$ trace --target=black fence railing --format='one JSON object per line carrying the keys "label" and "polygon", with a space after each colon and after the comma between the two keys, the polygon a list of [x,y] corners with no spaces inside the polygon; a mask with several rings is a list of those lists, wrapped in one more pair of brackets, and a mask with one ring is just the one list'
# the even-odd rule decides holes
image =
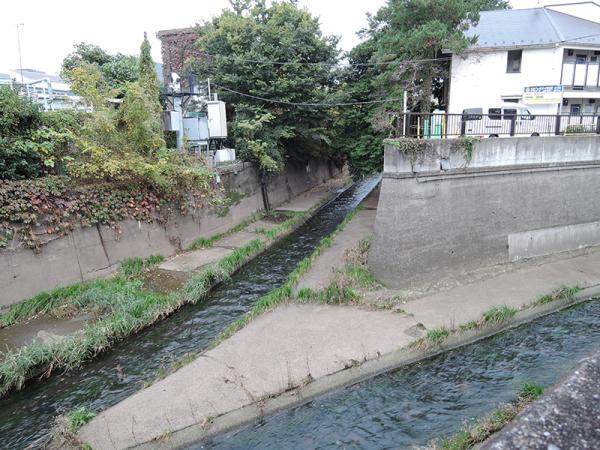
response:
{"label": "black fence railing", "polygon": [[600,134],[600,116],[594,115],[523,115],[502,113],[492,114],[469,113],[465,114],[406,113],[398,117],[396,124],[396,137],[405,137],[431,139],[447,138],[463,136],[490,137],[523,136],[539,136],[564,135],[585,133],[594,134]]}

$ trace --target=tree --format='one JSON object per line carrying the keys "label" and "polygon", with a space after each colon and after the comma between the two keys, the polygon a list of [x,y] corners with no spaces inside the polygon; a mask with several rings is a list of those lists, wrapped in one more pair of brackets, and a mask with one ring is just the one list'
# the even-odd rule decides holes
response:
{"label": "tree", "polygon": [[72,81],[74,76],[72,74],[75,69],[91,64],[97,66],[104,77],[105,81],[113,88],[118,89],[117,95],[122,95],[126,83],[136,81],[139,75],[138,62],[138,57],[119,53],[115,55],[111,55],[98,46],[81,42],[75,45],[75,51],[71,53],[63,60],[61,76],[66,79]]}
{"label": "tree", "polygon": [[199,48],[204,56],[193,62],[192,69],[199,77],[212,79],[222,98],[228,102],[229,114],[232,118],[232,133],[236,148],[241,148],[243,157],[256,163],[261,171],[269,173],[280,169],[287,159],[305,160],[311,156],[325,156],[330,150],[332,117],[328,109],[317,107],[299,107],[285,103],[322,103],[331,99],[335,86],[335,72],[332,67],[338,62],[337,38],[323,36],[318,21],[307,10],[299,8],[294,0],[274,2],[268,7],[261,1],[232,1],[234,11],[226,10],[219,16],[199,27]]}
{"label": "tree", "polygon": [[[337,111],[335,123],[335,146],[340,154],[347,155],[350,170],[353,175],[358,176],[380,171],[383,165],[383,140],[386,136],[386,132],[373,127],[374,117],[381,108],[381,104],[371,104],[366,103],[353,106],[345,106]],[[369,65],[376,50],[376,43],[374,39],[366,39],[347,54],[348,64],[340,73],[340,85],[341,99],[347,103],[358,103],[367,102],[380,98],[373,87],[373,79],[377,74],[376,67]]]}
{"label": "tree", "polygon": [[380,74],[379,79],[382,86],[401,82],[413,94],[414,102],[421,112],[430,112],[432,107],[431,97],[435,78],[443,77],[447,68],[447,63],[441,60],[441,50],[449,50],[458,54],[476,41],[476,37],[467,37],[464,32],[479,21],[479,12],[483,9],[507,8],[508,4],[505,0],[388,0],[387,6],[382,7],[370,23],[370,34],[378,40],[377,60],[390,63]]}

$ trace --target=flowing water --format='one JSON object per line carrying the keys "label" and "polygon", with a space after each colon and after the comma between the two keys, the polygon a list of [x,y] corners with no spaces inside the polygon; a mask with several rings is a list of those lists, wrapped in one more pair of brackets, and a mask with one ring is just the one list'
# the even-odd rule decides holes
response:
{"label": "flowing water", "polygon": [[600,346],[600,300],[595,300],[550,315],[484,340],[409,366],[319,398],[305,405],[276,414],[259,423],[215,438],[211,441],[195,445],[190,448],[231,449],[324,449],[331,448],[354,449],[412,448],[425,445],[433,439],[450,435],[458,431],[466,421],[485,415],[498,406],[514,399],[523,382],[533,381],[545,386],[551,386],[576,365],[578,361]]}
{"label": "flowing water", "polygon": [[24,389],[0,400],[0,448],[15,449],[38,444],[46,438],[57,415],[83,405],[95,411],[103,410],[139,390],[144,381],[152,379],[159,369],[189,352],[201,351],[227,326],[249,310],[260,297],[284,283],[288,275],[302,259],[310,254],[323,237],[329,235],[342,220],[366,197],[379,181],[379,177],[371,177],[355,184],[319,210],[310,220],[255,259],[233,276],[231,280],[212,291],[208,299],[200,304],[186,307],[171,317],[120,343],[112,350],[94,360],[75,372],[54,376],[47,380],[31,383]]}

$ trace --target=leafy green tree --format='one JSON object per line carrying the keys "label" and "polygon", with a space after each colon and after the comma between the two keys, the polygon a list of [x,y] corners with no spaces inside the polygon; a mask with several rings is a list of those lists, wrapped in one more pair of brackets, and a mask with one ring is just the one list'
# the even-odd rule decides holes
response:
{"label": "leafy green tree", "polygon": [[432,108],[431,98],[433,91],[434,80],[444,76],[448,65],[440,60],[442,50],[450,50],[458,54],[476,41],[476,37],[467,37],[464,32],[479,21],[479,12],[484,9],[506,8],[509,4],[504,0],[388,0],[387,5],[380,9],[370,23],[370,35],[378,41],[378,48],[375,56],[377,60],[390,63],[379,75],[381,89],[385,89],[392,84],[403,85],[415,98],[414,104],[423,112],[430,112]]}
{"label": "leafy green tree", "polygon": [[373,77],[377,75],[375,67],[369,65],[376,49],[375,39],[368,39],[356,46],[347,56],[348,64],[340,73],[340,91],[341,99],[347,103],[358,103],[357,105],[341,107],[337,111],[334,130],[336,137],[334,144],[339,154],[347,155],[350,170],[353,175],[358,176],[380,171],[383,165],[383,140],[386,136],[386,132],[374,128],[372,124],[377,112],[382,108],[381,104],[374,104],[364,103],[380,98],[374,90],[373,83]]}
{"label": "leafy green tree", "polygon": [[[338,59],[337,38],[323,36],[317,19],[306,10],[298,7],[295,1],[275,1],[268,8],[263,0],[239,0],[232,2],[233,10],[226,10],[213,20],[198,27],[199,47],[204,55],[192,64],[192,71],[202,78],[210,77],[221,97],[228,102],[229,114],[232,119],[232,133],[235,143],[245,158],[256,163],[262,171],[269,173],[280,169],[288,158],[304,160],[311,156],[326,156],[330,150],[332,115],[327,109],[318,107],[300,107],[284,103],[321,103],[331,100],[335,86],[335,72],[333,68]],[[253,98],[235,93],[226,89],[249,95]],[[278,101],[273,103],[256,97]]]}
{"label": "leafy green tree", "polygon": [[73,71],[78,68],[91,64],[97,66],[108,84],[113,88],[117,88],[122,93],[125,83],[137,81],[139,74],[139,65],[137,56],[125,55],[118,53],[115,55],[111,55],[98,46],[81,42],[73,47],[76,49],[64,59],[62,65],[61,76],[69,80],[73,79]]}

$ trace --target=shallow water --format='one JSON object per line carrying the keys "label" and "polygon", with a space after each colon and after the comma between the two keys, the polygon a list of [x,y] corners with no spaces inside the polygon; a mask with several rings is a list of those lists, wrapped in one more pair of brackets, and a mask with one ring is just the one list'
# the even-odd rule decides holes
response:
{"label": "shallow water", "polygon": [[380,180],[377,176],[356,183],[320,209],[310,220],[255,259],[233,276],[230,281],[216,288],[202,304],[185,307],[174,315],[150,328],[120,343],[112,350],[72,373],[56,375],[46,380],[31,383],[24,389],[0,400],[0,448],[14,449],[38,445],[46,439],[57,415],[82,406],[98,411],[106,409],[139,390],[145,381],[152,379],[158,370],[187,353],[203,350],[227,326],[249,310],[260,297],[285,282],[288,275],[300,261],[311,253],[322,238],[330,234],[335,228],[369,193]]}
{"label": "shallow water", "polygon": [[571,370],[581,358],[586,356],[600,345],[600,299],[549,315],[492,337],[319,398],[307,404],[272,416],[256,424],[191,447],[217,449],[322,449],[333,448],[356,449],[411,448],[429,443],[433,439],[450,435],[458,431],[466,421],[485,415],[500,405],[514,399],[523,382],[532,381],[549,387]]}

